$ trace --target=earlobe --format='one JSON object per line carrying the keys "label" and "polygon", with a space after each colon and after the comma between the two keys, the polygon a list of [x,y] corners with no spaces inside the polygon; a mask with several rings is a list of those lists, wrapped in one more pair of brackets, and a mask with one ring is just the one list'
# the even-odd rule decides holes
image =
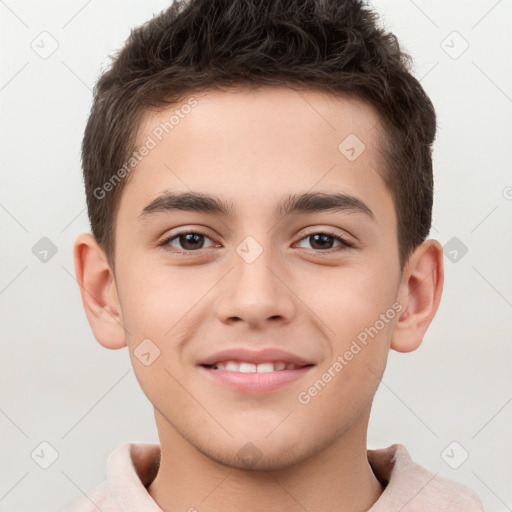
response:
{"label": "earlobe", "polygon": [[97,341],[106,348],[117,349],[126,346],[126,337],[113,272],[102,249],[91,234],[85,233],[79,236],[75,242],[74,249],[74,261],[76,277],[78,282],[85,312],[94,335]]}
{"label": "earlobe", "polygon": [[420,345],[426,331],[434,317],[439,305],[442,293],[444,279],[443,258],[442,246],[435,240],[430,239],[424,242],[413,252],[404,270],[399,293],[399,301],[404,307],[394,327],[390,348],[400,352],[410,352],[416,350]]}

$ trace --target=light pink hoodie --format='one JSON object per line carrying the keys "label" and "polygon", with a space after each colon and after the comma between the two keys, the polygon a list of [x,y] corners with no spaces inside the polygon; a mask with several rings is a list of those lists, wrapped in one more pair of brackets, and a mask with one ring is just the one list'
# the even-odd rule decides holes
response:
{"label": "light pink hoodie", "polygon": [[[367,451],[368,460],[375,474],[385,487],[384,491],[368,512],[483,512],[483,506],[478,497],[467,487],[459,483],[435,475],[413,461],[405,447],[400,444],[394,444],[386,448]],[[160,456],[160,444],[130,443],[120,446],[111,453],[107,461],[107,479],[85,495],[73,502],[65,512],[141,512],[163,512],[146,490],[156,474]]]}

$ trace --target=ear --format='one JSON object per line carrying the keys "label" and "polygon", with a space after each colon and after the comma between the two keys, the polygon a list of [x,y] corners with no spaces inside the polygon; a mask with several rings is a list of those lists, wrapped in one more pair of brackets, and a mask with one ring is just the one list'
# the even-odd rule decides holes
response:
{"label": "ear", "polygon": [[77,238],[74,245],[74,261],[76,277],[78,282],[85,312],[96,340],[105,347],[111,349],[118,349],[126,346],[126,338],[118,295],[113,271],[102,248],[98,245],[94,237],[88,233],[84,233]]}
{"label": "ear", "polygon": [[435,315],[441,299],[444,279],[443,258],[443,252],[442,247],[438,241],[430,239],[419,245],[411,255],[403,271],[399,292],[398,301],[405,307],[394,327],[390,348],[400,352],[410,352],[416,350],[422,342],[425,333]]}

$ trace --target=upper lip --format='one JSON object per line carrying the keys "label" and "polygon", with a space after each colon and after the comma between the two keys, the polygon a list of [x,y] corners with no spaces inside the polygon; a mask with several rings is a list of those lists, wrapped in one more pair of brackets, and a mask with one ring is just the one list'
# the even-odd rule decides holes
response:
{"label": "upper lip", "polygon": [[247,362],[257,364],[268,362],[283,362],[289,364],[294,364],[300,366],[312,365],[313,363],[299,356],[283,350],[275,348],[268,348],[257,351],[240,348],[235,348],[217,352],[201,360],[198,365],[212,365],[219,362],[232,361],[236,361]]}

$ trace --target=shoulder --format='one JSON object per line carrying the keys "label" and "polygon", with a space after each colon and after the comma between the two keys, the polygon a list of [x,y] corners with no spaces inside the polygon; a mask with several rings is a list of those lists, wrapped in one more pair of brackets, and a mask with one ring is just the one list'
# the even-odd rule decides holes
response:
{"label": "shoulder", "polygon": [[370,512],[383,512],[387,510],[393,510],[397,507],[403,512],[423,512],[435,510],[437,512],[483,512],[483,505],[475,493],[468,487],[458,482],[440,476],[429,471],[412,460],[405,446],[397,443],[386,448],[377,450],[368,450],[368,459],[373,471],[385,487],[383,493]]}
{"label": "shoulder", "polygon": [[104,481],[74,501],[66,508],[64,512],[97,512],[99,508],[103,512],[120,512],[110,495],[109,485],[107,481]]}
{"label": "shoulder", "polygon": [[113,512],[122,512],[137,509],[154,512],[162,512],[148,493],[147,486],[155,475],[158,467],[160,456],[160,448],[159,444],[137,443],[127,443],[116,448],[108,457],[106,467],[107,479],[88,492],[84,493],[67,508],[65,512]]}

